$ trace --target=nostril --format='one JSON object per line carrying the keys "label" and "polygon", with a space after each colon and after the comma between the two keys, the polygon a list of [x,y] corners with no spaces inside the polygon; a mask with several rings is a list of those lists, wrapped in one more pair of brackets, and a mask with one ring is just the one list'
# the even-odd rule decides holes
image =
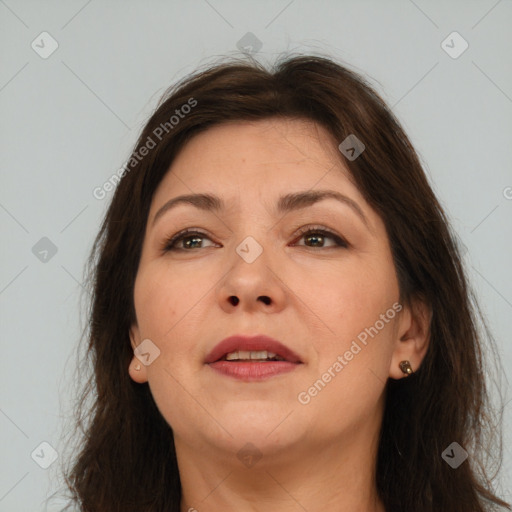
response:
{"label": "nostril", "polygon": [[[240,302],[239,301],[238,297],[234,296],[230,296],[228,300],[232,305],[236,305]],[[271,303],[271,299],[267,296],[261,296],[257,299],[262,301],[267,305],[269,305]]]}

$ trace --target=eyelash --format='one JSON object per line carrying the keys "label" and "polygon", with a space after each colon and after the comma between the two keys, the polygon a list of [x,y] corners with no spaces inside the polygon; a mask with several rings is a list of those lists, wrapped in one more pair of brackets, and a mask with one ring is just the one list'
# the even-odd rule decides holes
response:
{"label": "eyelash", "polygon": [[[179,232],[164,242],[163,252],[179,251],[184,252],[194,250],[192,249],[184,249],[175,247],[177,243],[187,238],[198,235],[202,238],[209,238],[206,233],[193,229],[189,228]],[[321,226],[306,226],[299,229],[299,237],[297,240],[301,238],[306,234],[314,233],[322,235],[322,236],[331,238],[335,241],[338,248],[349,248],[349,243],[345,240],[330,230]],[[312,249],[332,249],[337,247],[320,247],[319,248],[309,247]]]}

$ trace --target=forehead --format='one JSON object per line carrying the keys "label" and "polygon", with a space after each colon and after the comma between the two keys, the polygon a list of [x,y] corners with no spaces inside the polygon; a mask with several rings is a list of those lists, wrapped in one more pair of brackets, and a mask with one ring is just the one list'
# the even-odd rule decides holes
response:
{"label": "forehead", "polygon": [[285,191],[311,189],[317,186],[336,188],[345,192],[352,192],[356,197],[361,197],[337,147],[337,143],[332,136],[323,126],[308,120],[273,118],[257,121],[233,121],[212,127],[194,137],[183,146],[170,167],[154,197],[155,203],[169,196],[208,190],[223,196],[260,194],[271,195],[274,190],[277,196]]}
{"label": "forehead", "polygon": [[[249,146],[259,145],[260,149],[264,147],[273,152],[284,153],[292,153],[292,147],[297,154],[310,157],[315,156],[325,155],[326,151],[334,155],[334,140],[328,130],[322,125],[311,120],[295,118],[272,117],[267,119],[252,121],[245,120],[225,122],[212,127],[192,138],[189,144],[218,144],[224,147],[233,147],[241,143],[246,150]],[[301,142],[305,146],[296,146],[297,141]],[[233,144],[235,139],[238,144]]]}

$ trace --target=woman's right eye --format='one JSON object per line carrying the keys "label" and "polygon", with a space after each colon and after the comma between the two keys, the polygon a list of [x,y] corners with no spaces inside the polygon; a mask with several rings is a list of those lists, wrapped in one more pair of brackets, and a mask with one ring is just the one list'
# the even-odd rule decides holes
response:
{"label": "woman's right eye", "polygon": [[[178,233],[166,241],[164,248],[164,252],[177,251],[185,251],[191,248],[203,248],[196,246],[202,242],[201,241],[205,239],[210,240],[208,236],[201,232],[193,230],[185,230]],[[187,244],[183,247],[176,247],[180,242],[184,242]]]}

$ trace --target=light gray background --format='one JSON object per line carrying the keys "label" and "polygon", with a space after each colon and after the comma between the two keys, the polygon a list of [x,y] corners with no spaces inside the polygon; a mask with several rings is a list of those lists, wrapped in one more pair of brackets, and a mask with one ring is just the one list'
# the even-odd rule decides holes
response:
{"label": "light gray background", "polygon": [[[263,43],[256,57],[266,63],[283,51],[327,53],[369,76],[400,119],[421,156],[434,188],[468,251],[465,256],[471,279],[497,340],[506,374],[511,377],[512,349],[509,332],[512,309],[511,234],[512,188],[512,75],[510,52],[512,45],[512,0],[450,1],[323,1],[289,0],[238,2],[234,0],[150,1],[38,1],[0,0],[0,133],[2,184],[0,198],[2,241],[0,280],[1,334],[0,409],[0,512],[45,511],[44,500],[60,486],[55,476],[61,457],[46,471],[33,461],[30,454],[45,440],[61,454],[63,425],[70,410],[76,348],[81,329],[79,300],[84,262],[112,192],[102,201],[93,198],[92,189],[101,185],[124,163],[150,111],[166,87],[217,55],[241,55],[236,43],[249,31]],[[512,500],[512,453],[511,448],[512,401],[505,406],[505,461],[500,494]],[[455,30],[469,43],[469,48],[455,60],[444,51],[440,43]],[[59,251],[45,263],[39,260],[31,250],[42,237],[49,237]],[[49,49],[49,40],[38,36],[45,30],[58,42],[58,49],[45,60],[31,48],[32,41]],[[511,395],[507,383],[501,388],[507,403]],[[49,456],[49,449],[37,449],[41,460]],[[47,510],[59,510],[56,501]]]}

